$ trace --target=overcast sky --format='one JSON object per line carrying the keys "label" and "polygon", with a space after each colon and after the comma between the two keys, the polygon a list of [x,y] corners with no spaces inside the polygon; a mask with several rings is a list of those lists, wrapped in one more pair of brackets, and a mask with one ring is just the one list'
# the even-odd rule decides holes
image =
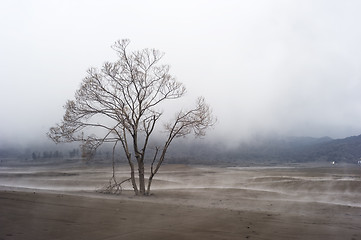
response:
{"label": "overcast sky", "polygon": [[0,141],[7,140],[25,142],[46,139],[45,134],[49,128],[60,121],[64,112],[63,107],[67,99],[72,99],[88,67],[99,67],[106,61],[115,60],[116,56],[111,46],[117,39],[131,38],[130,49],[156,48],[166,53],[164,63],[171,64],[171,73],[188,88],[188,100],[203,95],[212,108],[219,121],[210,135],[232,140],[262,133],[273,133],[286,135],[341,138],[361,134],[361,1],[301,0],[197,1],[160,1],[58,0],[0,0],[0,106],[1,110]]}

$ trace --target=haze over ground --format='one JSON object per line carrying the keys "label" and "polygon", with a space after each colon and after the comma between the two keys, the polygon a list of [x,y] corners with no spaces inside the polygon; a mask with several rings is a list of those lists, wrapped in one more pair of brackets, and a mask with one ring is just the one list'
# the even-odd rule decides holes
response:
{"label": "haze over ground", "polygon": [[272,133],[301,136],[341,138],[361,134],[361,56],[360,1],[279,1],[171,1],[43,1],[39,0],[23,1],[2,0],[0,12],[0,82],[0,106],[1,110],[0,131],[0,144],[7,142],[17,142],[25,144],[36,141],[42,142],[47,141],[45,134],[51,126],[61,121],[64,111],[62,107],[68,99],[72,99],[89,67],[100,67],[106,61],[116,60],[116,55],[110,46],[118,39],[127,38],[131,39],[130,49],[155,48],[165,52],[164,63],[171,65],[171,73],[187,87],[188,93],[184,101],[185,106],[201,94],[212,107],[218,121],[215,129],[210,132],[209,137],[220,137],[229,141],[248,137],[255,134]]}

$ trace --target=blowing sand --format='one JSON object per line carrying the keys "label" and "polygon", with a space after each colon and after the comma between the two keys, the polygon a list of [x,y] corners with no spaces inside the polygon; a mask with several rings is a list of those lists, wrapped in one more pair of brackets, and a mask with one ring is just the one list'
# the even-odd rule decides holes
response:
{"label": "blowing sand", "polygon": [[[109,169],[89,167],[85,168],[0,168],[0,239],[98,239],[215,239],[342,239],[357,240],[361,238],[361,169],[356,167],[280,168],[227,168],[173,165],[165,165],[154,182],[153,195],[146,197],[135,197],[127,185],[120,196],[105,195],[94,191],[105,183],[110,174]],[[119,177],[126,176],[127,168],[118,169]]]}

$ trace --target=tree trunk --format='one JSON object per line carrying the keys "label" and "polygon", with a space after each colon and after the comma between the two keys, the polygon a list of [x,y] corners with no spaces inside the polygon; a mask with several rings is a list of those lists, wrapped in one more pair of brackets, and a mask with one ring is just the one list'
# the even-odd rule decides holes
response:
{"label": "tree trunk", "polygon": [[141,195],[145,195],[146,194],[145,190],[145,186],[144,171],[144,162],[141,160],[139,160],[138,163],[139,180],[139,190]]}
{"label": "tree trunk", "polygon": [[135,174],[133,162],[132,164],[131,159],[129,159],[131,157],[128,157],[128,161],[130,167],[131,173],[131,180],[133,189],[135,193],[135,195],[138,195],[139,194],[138,189],[135,178]]}
{"label": "tree trunk", "polygon": [[152,180],[154,176],[154,174],[151,174],[149,178],[148,183],[146,195],[150,196],[148,195],[150,195],[150,191]]}

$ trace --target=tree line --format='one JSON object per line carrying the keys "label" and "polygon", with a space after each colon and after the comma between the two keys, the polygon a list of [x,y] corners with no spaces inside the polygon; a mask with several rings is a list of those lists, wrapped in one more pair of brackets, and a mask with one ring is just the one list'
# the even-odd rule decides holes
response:
{"label": "tree line", "polygon": [[32,152],[31,157],[32,160],[45,159],[57,159],[66,157],[73,158],[80,157],[80,150],[78,149],[72,149],[72,150],[67,152],[65,155],[63,151],[56,150],[54,151],[41,151],[43,152],[36,151]]}

